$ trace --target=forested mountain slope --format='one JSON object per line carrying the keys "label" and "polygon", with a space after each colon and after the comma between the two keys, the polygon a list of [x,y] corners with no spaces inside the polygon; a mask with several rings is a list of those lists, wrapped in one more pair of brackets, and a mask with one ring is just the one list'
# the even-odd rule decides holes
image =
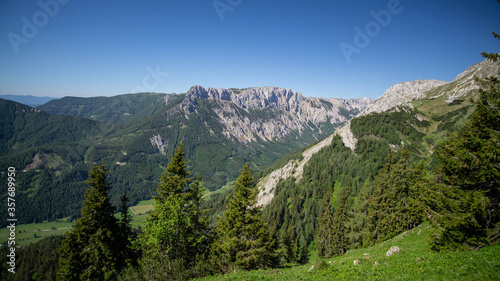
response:
{"label": "forested mountain slope", "polygon": [[78,116],[100,121],[107,123],[129,123],[150,117],[155,114],[166,110],[169,105],[183,99],[184,95],[151,93],[141,93],[137,94],[128,94],[109,97],[93,97],[89,98],[73,97],[66,97],[59,99],[55,99],[37,107],[37,108],[52,114],[60,114]]}
{"label": "forested mountain slope", "polygon": [[[363,243],[361,224],[365,223],[368,194],[373,192],[376,179],[391,152],[393,165],[401,159],[403,151],[409,151],[404,161],[416,165],[421,159],[426,159],[424,170],[433,171],[437,164],[433,150],[446,136],[462,127],[469,118],[474,107],[472,102],[479,98],[479,84],[473,77],[498,76],[499,70],[498,64],[486,60],[466,70],[450,83],[431,80],[401,83],[392,87],[368,108],[362,116],[356,117],[336,133],[323,141],[296,155],[295,159],[282,163],[281,167],[266,174],[260,181],[259,204],[265,205],[264,209],[271,221],[276,223],[283,241],[293,241],[297,249],[308,248],[315,238],[322,202],[329,190],[333,191],[332,207],[336,208],[340,195],[346,186],[350,186],[349,199],[353,218],[349,221],[350,237],[348,242],[350,247],[357,247]],[[388,103],[395,106],[388,110]]]}

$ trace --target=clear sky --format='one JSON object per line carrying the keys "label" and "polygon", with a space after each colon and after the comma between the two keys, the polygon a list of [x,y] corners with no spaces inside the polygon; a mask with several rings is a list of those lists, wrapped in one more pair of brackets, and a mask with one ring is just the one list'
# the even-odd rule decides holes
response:
{"label": "clear sky", "polygon": [[500,42],[491,35],[492,30],[500,34],[500,4],[495,0],[382,0],[353,0],[349,1],[315,0],[309,1],[279,0],[123,0],[115,1],[93,0],[1,0],[0,5],[0,94],[48,96],[108,96],[143,91],[167,93],[185,93],[194,85],[220,88],[266,86],[286,87],[302,93],[306,96],[350,98],[365,97],[377,98],[391,85],[401,82],[420,79],[436,79],[450,81],[469,66],[482,60],[481,51],[500,52]]}

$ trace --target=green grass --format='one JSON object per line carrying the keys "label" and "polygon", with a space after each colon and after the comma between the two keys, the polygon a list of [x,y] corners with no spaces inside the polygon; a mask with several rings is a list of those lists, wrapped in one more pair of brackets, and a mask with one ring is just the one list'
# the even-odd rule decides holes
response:
{"label": "green grass", "polygon": [[[16,225],[15,232],[16,230],[16,246],[25,246],[32,243],[35,243],[41,240],[41,238],[53,235],[60,235],[65,233],[73,226],[73,222],[69,223],[64,219],[62,220],[48,222]],[[9,240],[8,239],[10,234],[10,229],[6,228],[2,228],[0,231],[0,243],[2,244]]]}
{"label": "green grass", "polygon": [[[427,242],[430,226],[426,223],[392,239],[368,248],[352,250],[345,255],[329,259],[322,260],[316,257],[311,258],[310,264],[291,266],[275,269],[248,271],[240,271],[235,273],[204,278],[198,280],[476,280],[500,280],[500,245],[483,248],[476,252],[458,252],[432,253]],[[391,246],[398,246],[402,251],[389,257],[385,255]],[[360,265],[354,265],[354,260],[360,260]]]}
{"label": "green grass", "polygon": [[146,214],[150,211],[154,209],[154,199],[150,199],[150,200],[141,201],[136,205],[129,208],[133,211],[133,215],[137,216]]}

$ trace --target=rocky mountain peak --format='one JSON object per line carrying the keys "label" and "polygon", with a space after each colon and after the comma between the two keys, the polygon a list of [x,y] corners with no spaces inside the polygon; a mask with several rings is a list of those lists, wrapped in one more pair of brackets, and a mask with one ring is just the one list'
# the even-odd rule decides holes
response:
{"label": "rocky mountain peak", "polygon": [[251,88],[246,90],[237,96],[237,100],[235,101],[240,107],[245,108],[259,109],[270,108],[277,108],[296,113],[298,109],[306,99],[302,94],[288,89],[276,87],[261,87],[259,88]]}
{"label": "rocky mountain peak", "polygon": [[[280,140],[294,133],[302,134],[304,130],[317,131],[314,135],[320,136],[325,133],[321,128],[327,123],[329,130],[348,120],[366,108],[372,99],[356,99],[348,100],[338,99],[306,98],[303,94],[285,88],[275,87],[258,87],[239,90],[207,88],[200,86],[194,86],[188,92],[177,110],[183,112],[188,119],[190,114],[197,113],[197,107],[200,106],[199,101],[204,99],[213,101],[218,106],[211,106],[211,110],[218,116],[218,121],[225,126],[224,135],[230,139],[234,138],[243,143],[255,141],[259,138],[263,140]],[[266,110],[265,114],[261,113]]]}
{"label": "rocky mountain peak", "polygon": [[406,104],[416,99],[425,97],[427,92],[428,91],[437,87],[447,84],[449,82],[437,80],[416,80],[414,81],[404,82],[396,84],[387,89],[385,93],[381,96],[374,102],[367,107],[360,115],[366,115],[373,112],[383,112],[400,105]]}

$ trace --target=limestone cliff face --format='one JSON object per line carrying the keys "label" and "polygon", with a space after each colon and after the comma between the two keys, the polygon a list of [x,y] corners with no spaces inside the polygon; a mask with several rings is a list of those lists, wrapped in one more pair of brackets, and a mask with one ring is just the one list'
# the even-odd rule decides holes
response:
{"label": "limestone cliff face", "polygon": [[373,112],[384,112],[397,106],[409,103],[417,99],[425,97],[428,91],[440,86],[447,84],[449,82],[437,80],[417,80],[407,82],[399,83],[392,86],[380,97],[363,111],[360,115],[366,115]]}
{"label": "limestone cliff face", "polygon": [[287,89],[275,87],[263,87],[241,90],[236,93],[231,90],[223,89],[206,88],[199,86],[194,86],[189,91],[179,107],[188,119],[191,114],[196,113],[201,100],[207,100],[216,103],[211,108],[218,117],[218,121],[225,126],[223,135],[230,139],[235,137],[239,142],[246,143],[255,141],[259,138],[266,141],[278,141],[295,133],[302,134],[305,129],[321,132],[321,128],[326,124],[336,126],[349,120],[354,116],[365,109],[373,100],[366,98],[344,100],[340,99],[307,98],[300,93]]}

